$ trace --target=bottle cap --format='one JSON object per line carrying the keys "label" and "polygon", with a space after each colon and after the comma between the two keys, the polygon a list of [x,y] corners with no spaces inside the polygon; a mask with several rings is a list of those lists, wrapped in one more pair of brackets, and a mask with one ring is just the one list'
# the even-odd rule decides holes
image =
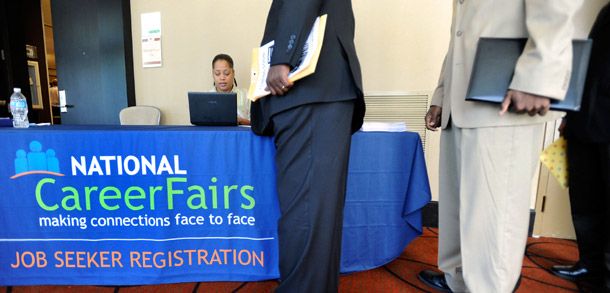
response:
{"label": "bottle cap", "polygon": [[21,88],[15,87],[14,90],[15,93],[21,93]]}

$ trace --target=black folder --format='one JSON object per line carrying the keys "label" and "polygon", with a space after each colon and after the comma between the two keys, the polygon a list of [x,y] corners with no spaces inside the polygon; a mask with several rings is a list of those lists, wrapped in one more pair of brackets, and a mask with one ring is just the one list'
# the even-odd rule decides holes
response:
{"label": "black folder", "polygon": [[[525,38],[481,38],[478,43],[471,76],[466,97],[466,101],[479,101],[497,103],[502,102],[514,75],[514,69],[527,41]],[[565,99],[561,101],[551,99],[551,110],[564,111],[580,111],[583,90],[586,78],[592,43],[592,40],[573,40],[573,65],[569,87]]]}

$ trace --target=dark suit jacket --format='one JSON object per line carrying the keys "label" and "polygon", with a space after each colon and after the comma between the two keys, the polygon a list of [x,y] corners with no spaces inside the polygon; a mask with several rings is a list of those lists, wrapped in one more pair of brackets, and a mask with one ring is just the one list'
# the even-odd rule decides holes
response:
{"label": "dark suit jacket", "polygon": [[572,136],[582,141],[589,142],[597,142],[610,143],[610,4],[608,4],[600,12],[594,24],[589,37],[593,39],[593,43],[581,108],[580,112],[572,112],[567,115],[566,135],[568,138]]}
{"label": "dark suit jacket", "polygon": [[272,135],[271,116],[282,111],[301,105],[313,103],[342,101],[356,99],[356,107],[352,124],[352,129],[355,133],[361,126],[365,110],[363,96],[361,71],[353,40],[354,36],[355,24],[351,0],[273,0],[267,20],[262,44],[275,40],[271,61],[271,65],[288,64],[293,68],[297,66],[306,40],[317,17],[324,14],[328,14],[327,22],[323,44],[315,73],[296,82],[285,96],[266,96],[252,103],[251,110],[252,129],[255,134]]}

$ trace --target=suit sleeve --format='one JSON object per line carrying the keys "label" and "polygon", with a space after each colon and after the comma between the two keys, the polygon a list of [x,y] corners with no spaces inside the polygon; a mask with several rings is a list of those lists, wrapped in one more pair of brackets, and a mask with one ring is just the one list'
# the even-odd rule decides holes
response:
{"label": "suit sleeve", "polygon": [[431,101],[431,106],[437,106],[442,107],[443,103],[444,95],[444,86],[445,72],[445,68],[447,60],[447,56],[446,55],[442,65],[441,72],[438,83],[437,87],[434,92]]}
{"label": "suit sleeve", "polygon": [[573,21],[574,14],[581,6],[584,0],[525,0],[525,17],[529,38],[524,50],[517,63],[510,89],[516,90],[560,100],[564,99],[569,85],[572,63],[572,40],[574,32]]}
{"label": "suit sleeve", "polygon": [[271,65],[284,64],[288,64],[293,68],[297,66],[305,43],[315,21],[318,16],[323,0],[273,0],[282,2],[278,12],[278,22],[276,26],[277,30],[275,34],[275,43],[271,60]]}
{"label": "suit sleeve", "polygon": [[[447,61],[449,57],[450,52],[453,51],[454,42],[451,40],[448,51],[445,56],[443,61],[440,75],[437,87],[434,92],[430,103],[432,106],[436,106],[443,107],[443,102],[445,95],[445,83],[444,85],[446,71]],[[450,31],[450,35],[454,35],[455,27],[455,22],[457,15],[457,1],[453,1],[452,18]]]}

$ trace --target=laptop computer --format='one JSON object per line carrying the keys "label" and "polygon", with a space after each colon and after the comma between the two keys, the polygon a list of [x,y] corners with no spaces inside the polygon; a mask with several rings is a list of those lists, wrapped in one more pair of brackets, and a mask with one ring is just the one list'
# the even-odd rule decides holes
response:
{"label": "laptop computer", "polygon": [[[466,101],[479,101],[497,103],[501,103],[513,77],[516,64],[524,49],[527,39],[517,38],[513,39],[503,38],[481,38],[479,41],[466,97]],[[550,109],[561,111],[578,111],[581,105],[582,95],[586,78],[592,42],[591,40],[573,40],[573,64],[569,87],[564,101],[551,100]]]}
{"label": "laptop computer", "polygon": [[235,93],[198,92],[188,92],[189,108],[190,118],[191,124],[201,126],[238,126],[237,111],[237,94]]}

